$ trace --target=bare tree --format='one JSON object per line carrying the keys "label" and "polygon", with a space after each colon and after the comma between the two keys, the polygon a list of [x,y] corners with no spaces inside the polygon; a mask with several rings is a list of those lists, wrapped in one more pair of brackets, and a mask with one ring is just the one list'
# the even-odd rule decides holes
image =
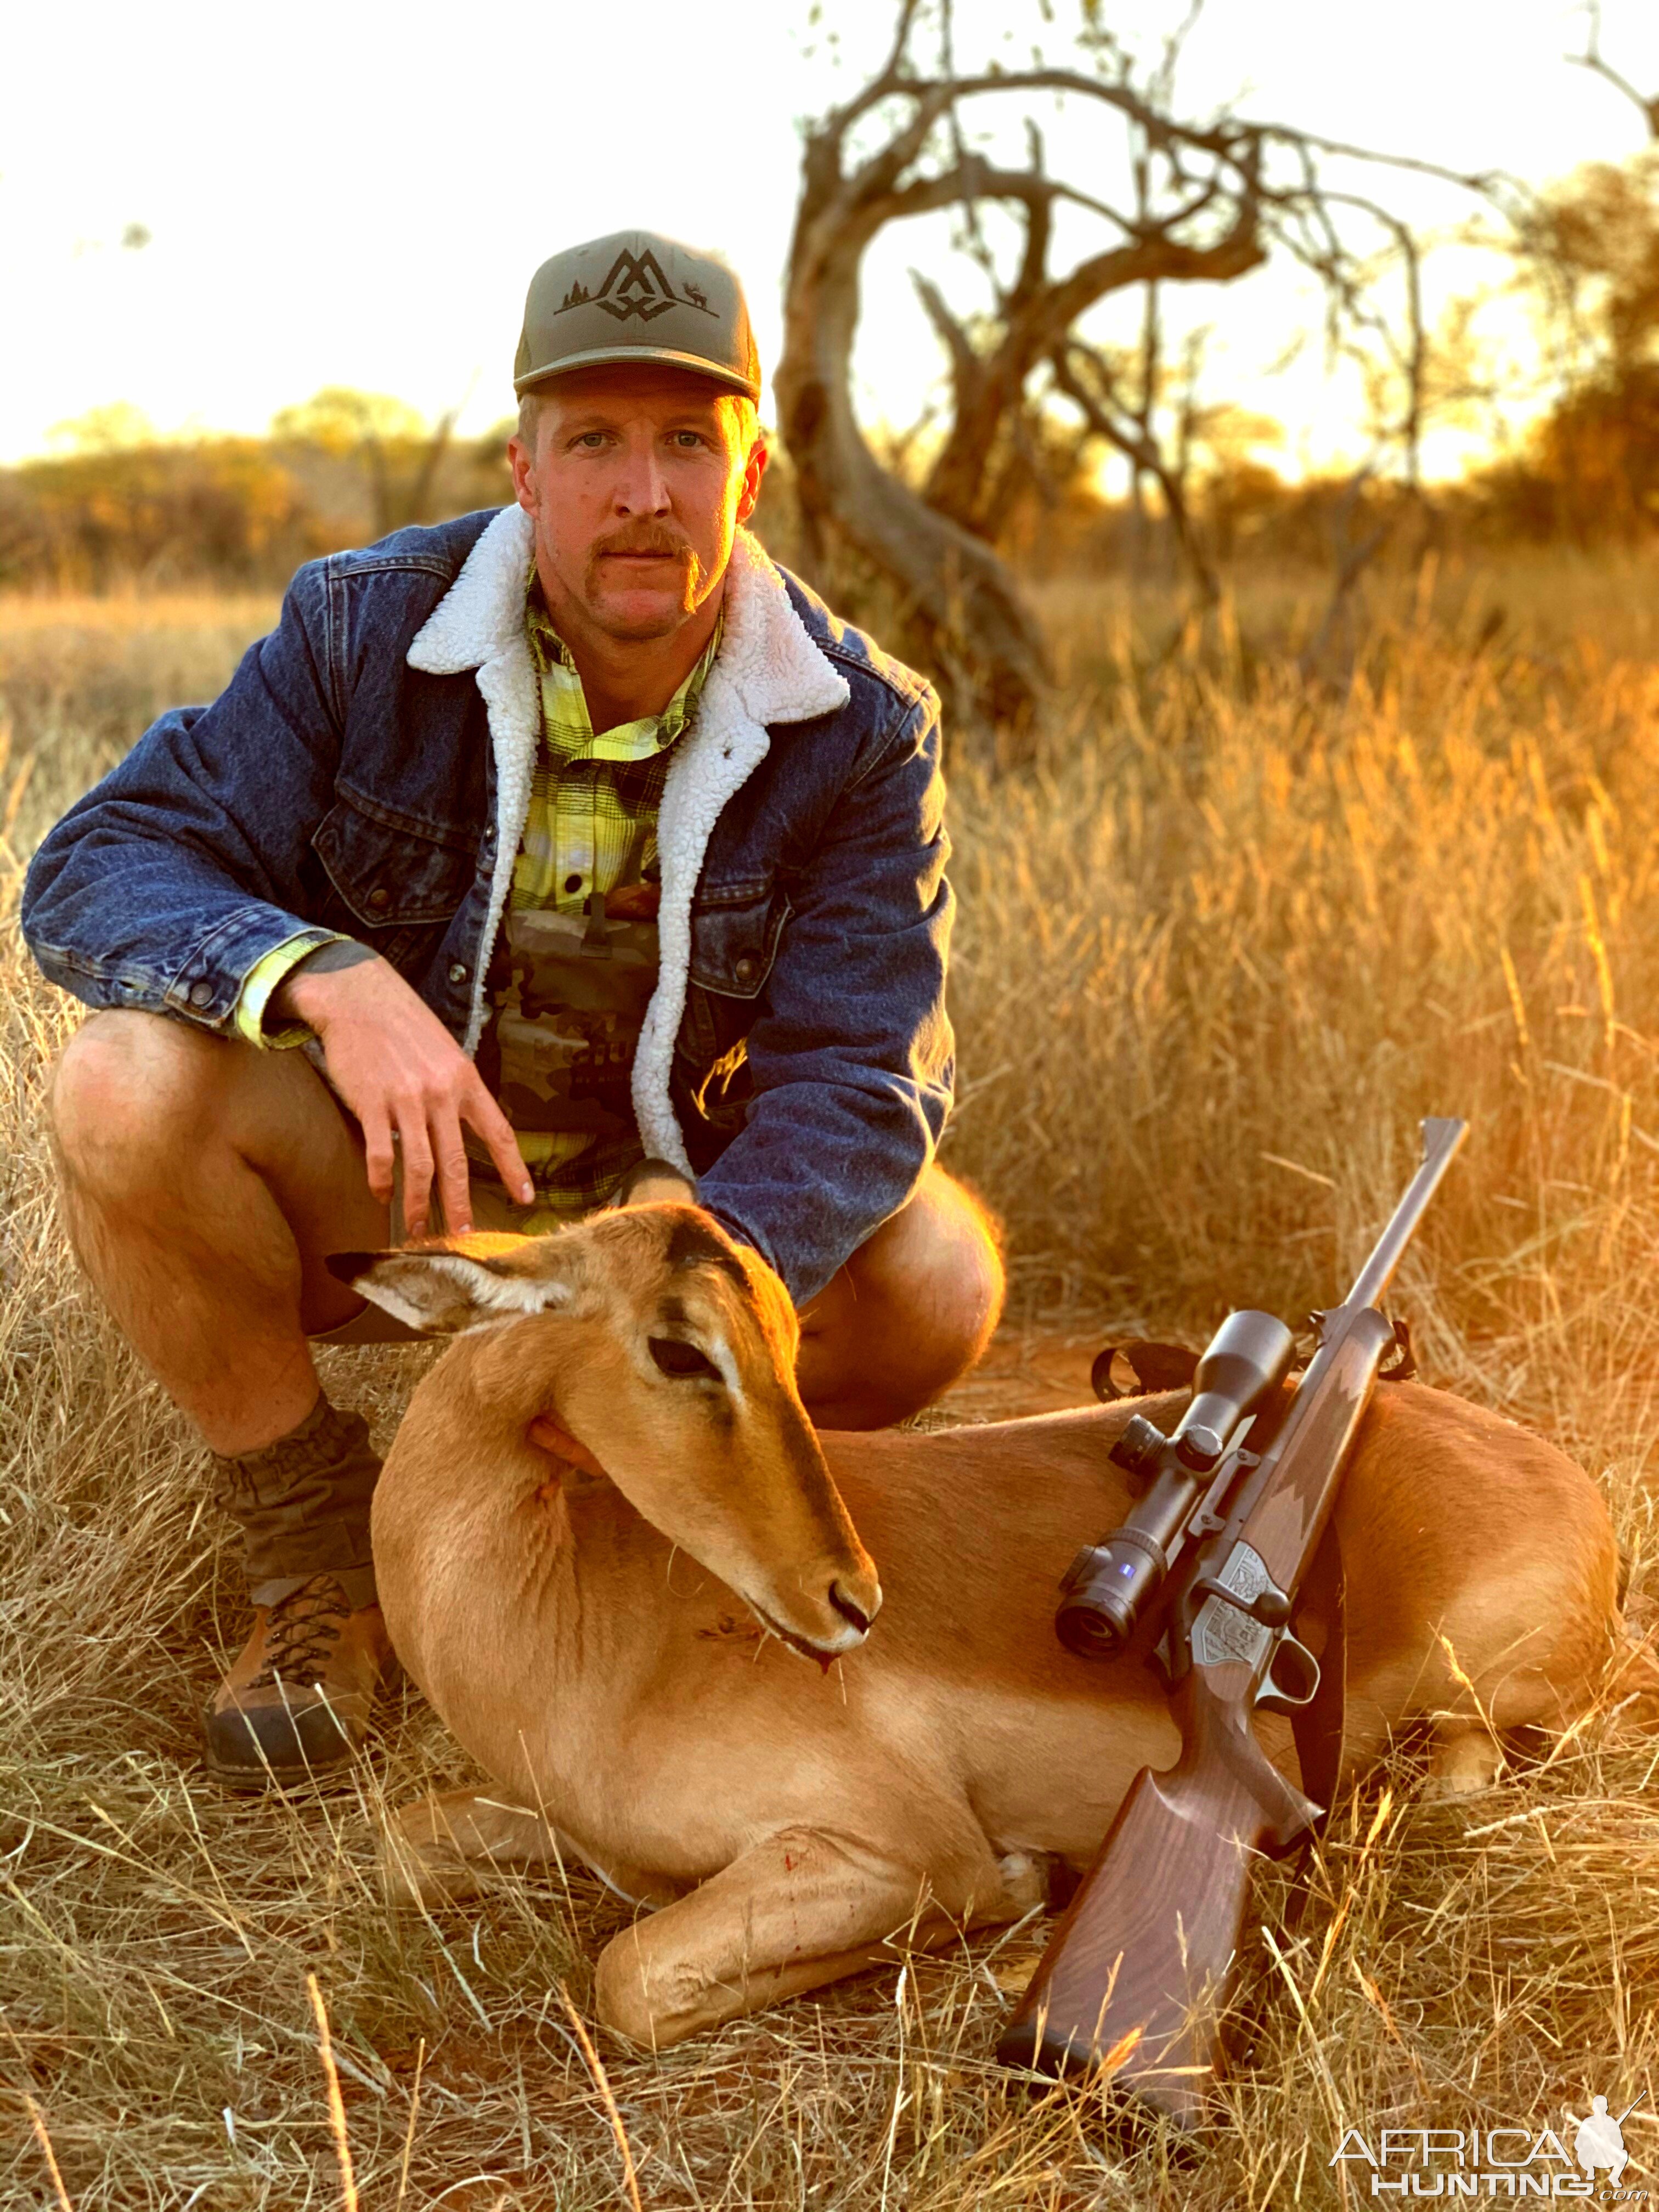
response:
{"label": "bare tree", "polygon": [[[1382,159],[1291,129],[1224,115],[1204,123],[1180,120],[1173,104],[1176,62],[1202,0],[1146,68],[1101,23],[1098,0],[1082,0],[1073,65],[963,71],[953,64],[951,0],[898,0],[896,34],[884,62],[861,90],[805,131],[802,186],[786,282],[784,348],[775,381],[781,425],[796,472],[807,556],[823,570],[845,562],[879,577],[899,598],[908,649],[944,677],[958,714],[994,726],[1017,748],[1036,714],[1048,671],[1042,633],[992,540],[1042,447],[1031,427],[1048,391],[1059,390],[1160,494],[1180,535],[1174,474],[1150,434],[1158,368],[1158,286],[1237,281],[1280,250],[1292,253],[1324,283],[1333,329],[1376,312],[1343,219],[1362,214],[1404,232],[1366,198],[1327,185],[1321,158]],[[917,278],[920,298],[945,349],[952,400],[948,428],[919,489],[880,466],[859,427],[850,391],[863,258],[878,233],[906,218],[953,210],[992,294],[990,311],[971,321],[955,313],[937,282]],[[1049,172],[1042,137],[1027,119],[1024,161],[1010,161],[969,138],[969,123],[1041,96],[1058,98],[1091,119],[1103,174],[1126,151],[1130,184],[1123,205]],[[1146,287],[1139,409],[1126,415],[1077,325],[1100,301],[1135,287]],[[1094,249],[1057,268],[1057,218],[1063,213],[1097,232]],[[1188,564],[1210,588],[1188,527]],[[931,31],[937,58],[924,64],[916,51]],[[991,216],[1013,249],[993,250]],[[1454,174],[1428,163],[1402,163],[1447,179]],[[1462,185],[1489,190],[1490,179],[1455,178]]]}

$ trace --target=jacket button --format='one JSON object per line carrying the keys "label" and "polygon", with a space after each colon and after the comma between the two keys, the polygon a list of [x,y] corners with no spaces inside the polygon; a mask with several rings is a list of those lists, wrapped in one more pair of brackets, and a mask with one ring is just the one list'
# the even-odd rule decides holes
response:
{"label": "jacket button", "polygon": [[211,983],[203,981],[192,985],[189,994],[191,1003],[199,1007],[204,1007],[210,1004],[214,994]]}
{"label": "jacket button", "polygon": [[448,978],[453,983],[459,984],[466,981],[469,971],[465,965],[458,962],[451,964],[448,972]]}
{"label": "jacket button", "polygon": [[744,955],[735,963],[735,975],[738,980],[745,982],[753,979],[757,972],[758,963],[752,956]]}
{"label": "jacket button", "polygon": [[377,910],[381,910],[387,907],[390,902],[390,892],[384,887],[377,887],[369,893],[368,902],[370,907]]}

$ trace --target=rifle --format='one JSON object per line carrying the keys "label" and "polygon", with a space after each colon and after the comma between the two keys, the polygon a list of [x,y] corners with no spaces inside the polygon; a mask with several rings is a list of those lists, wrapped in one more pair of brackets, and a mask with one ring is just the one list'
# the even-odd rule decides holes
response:
{"label": "rifle", "polygon": [[1288,1715],[1297,1725],[1304,1786],[1334,1791],[1340,1761],[1341,1653],[1339,1560],[1322,1665],[1290,1628],[1316,1571],[1346,1457],[1388,1352],[1405,1338],[1377,1308],[1407,1246],[1468,1130],[1461,1120],[1424,1121],[1422,1164],[1341,1306],[1314,1316],[1317,1346],[1297,1388],[1284,1405],[1295,1340],[1275,1316],[1248,1310],[1229,1316],[1198,1364],[1192,1401],[1169,1437],[1140,1416],[1129,1420],[1109,1455],[1145,1491],[1121,1527],[1080,1553],[1064,1579],[1055,1632],[1083,1656],[1115,1657],[1139,1634],[1169,1686],[1183,1747],[1173,1769],[1139,1773],[997,2046],[1000,2063],[1050,2074],[1093,2065],[1185,2127],[1198,2124],[1222,2058],[1222,2027],[1256,1852],[1283,1856],[1308,1835],[1325,1809],[1279,1774],[1255,1741],[1250,1718],[1257,1705]]}

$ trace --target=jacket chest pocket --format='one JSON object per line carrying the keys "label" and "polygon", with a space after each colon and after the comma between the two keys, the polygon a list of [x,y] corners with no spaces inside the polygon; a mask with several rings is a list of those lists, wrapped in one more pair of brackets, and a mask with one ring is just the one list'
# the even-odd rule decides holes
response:
{"label": "jacket chest pocket", "polygon": [[752,1001],[759,996],[771,972],[781,934],[793,909],[783,890],[769,886],[705,892],[693,902],[690,978],[692,986],[732,999]]}
{"label": "jacket chest pocket", "polygon": [[376,818],[343,799],[329,811],[313,836],[312,845],[334,895],[354,920],[369,927],[428,923],[452,917],[465,895],[475,868],[474,851],[457,840],[452,844]]}
{"label": "jacket chest pocket", "polygon": [[769,886],[704,893],[693,904],[688,996],[678,1042],[683,1060],[690,1063],[700,1090],[718,1062],[723,1080],[729,1083],[743,1063],[743,1042],[756,1018],[759,999],[771,974],[781,934],[793,909],[786,893]]}
{"label": "jacket chest pocket", "polygon": [[465,897],[476,869],[475,851],[458,836],[451,842],[380,817],[349,800],[339,798],[312,836],[313,854],[320,869],[319,923],[368,940],[395,965],[401,965],[433,927],[451,921]]}

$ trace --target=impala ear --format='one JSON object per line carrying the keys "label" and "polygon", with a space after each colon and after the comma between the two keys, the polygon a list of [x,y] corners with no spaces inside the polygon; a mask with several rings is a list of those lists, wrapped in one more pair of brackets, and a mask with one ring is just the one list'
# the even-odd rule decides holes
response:
{"label": "impala ear", "polygon": [[[458,1333],[502,1320],[563,1308],[572,1301],[572,1285],[561,1275],[541,1270],[530,1275],[501,1258],[434,1245],[428,1248],[331,1254],[325,1264],[337,1278],[410,1328],[432,1335]],[[532,1240],[512,1239],[514,1248]]]}

